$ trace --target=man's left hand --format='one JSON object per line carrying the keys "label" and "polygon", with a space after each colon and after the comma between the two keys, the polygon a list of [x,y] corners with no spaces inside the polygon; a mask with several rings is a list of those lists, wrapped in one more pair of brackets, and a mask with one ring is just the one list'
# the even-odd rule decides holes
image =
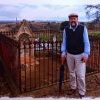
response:
{"label": "man's left hand", "polygon": [[86,63],[88,59],[87,57],[82,57],[81,61],[84,63]]}

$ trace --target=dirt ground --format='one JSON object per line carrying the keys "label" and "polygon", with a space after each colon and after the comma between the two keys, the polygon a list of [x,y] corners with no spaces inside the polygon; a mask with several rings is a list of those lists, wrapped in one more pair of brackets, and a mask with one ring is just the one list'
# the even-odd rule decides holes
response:
{"label": "dirt ground", "polygon": [[[62,91],[60,92],[59,93],[58,84],[48,87],[37,90],[32,92],[28,92],[21,95],[19,96],[30,96],[38,98],[37,97],[39,98],[42,97],[58,97],[56,98],[62,97],[75,98],[79,98],[78,91],[76,92],[77,93],[70,96],[68,95],[67,94],[69,90],[69,82],[65,82],[64,84],[63,82]],[[86,76],[86,83],[87,87],[86,85],[87,88],[86,97],[90,97],[95,98],[100,97],[100,73],[97,73],[97,74]]]}
{"label": "dirt ground", "polygon": [[11,94],[9,89],[8,86],[7,82],[6,82],[1,74],[0,75],[0,97],[3,96],[10,96]]}
{"label": "dirt ground", "polygon": [[[78,91],[77,93],[70,96],[67,95],[69,88],[69,82],[65,82],[64,84],[63,82],[62,90],[63,91],[59,93],[58,86],[58,84],[44,88],[31,92],[24,93],[20,95],[17,96],[19,97],[23,97],[30,96],[38,98],[43,97],[57,97],[57,98],[61,97],[65,97],[72,98],[72,97],[74,98],[78,98]],[[87,88],[86,97],[90,97],[94,98],[96,97],[100,97],[100,73],[97,73],[97,74],[86,76],[86,82],[87,86],[86,86]],[[7,84],[3,78],[2,77],[1,75],[0,77],[0,97],[9,96],[11,96],[9,89],[7,86]]]}

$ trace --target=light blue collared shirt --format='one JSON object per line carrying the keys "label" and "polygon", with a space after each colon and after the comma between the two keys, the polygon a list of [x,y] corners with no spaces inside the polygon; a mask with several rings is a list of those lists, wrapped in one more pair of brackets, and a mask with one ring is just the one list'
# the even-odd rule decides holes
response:
{"label": "light blue collared shirt", "polygon": [[[83,52],[85,57],[89,57],[87,56],[90,55],[90,44],[89,40],[88,33],[86,26],[84,26],[83,38],[84,44],[84,52]],[[64,28],[63,34],[63,38],[62,42],[61,47],[62,56],[66,56],[67,52],[67,45],[66,41],[67,37],[66,39],[66,33]],[[74,32],[75,30],[76,29],[78,25],[77,24],[76,28],[73,29],[71,26],[70,27],[71,30],[72,28]]]}

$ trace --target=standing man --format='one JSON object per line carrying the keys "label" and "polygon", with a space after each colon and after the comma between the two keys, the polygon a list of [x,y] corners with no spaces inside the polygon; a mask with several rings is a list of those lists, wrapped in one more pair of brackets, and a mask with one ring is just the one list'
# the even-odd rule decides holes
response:
{"label": "standing man", "polygon": [[78,19],[78,15],[74,13],[68,16],[69,18],[69,25],[65,27],[64,31],[63,32],[63,39],[61,47],[62,54],[61,58],[62,60],[62,64],[64,64],[65,57],[66,59],[67,57],[67,62],[69,71],[70,85],[71,89],[69,93],[67,94],[69,95],[74,94],[78,88],[79,95],[81,98],[85,96],[86,90],[85,78],[86,68],[86,63],[88,59],[88,55],[90,54],[90,45],[88,36],[88,32],[86,26],[79,24]]}

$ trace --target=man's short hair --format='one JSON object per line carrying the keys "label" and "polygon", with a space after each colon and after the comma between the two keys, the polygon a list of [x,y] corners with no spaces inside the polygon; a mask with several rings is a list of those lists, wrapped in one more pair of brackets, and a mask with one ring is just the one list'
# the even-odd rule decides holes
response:
{"label": "man's short hair", "polygon": [[78,17],[78,14],[74,13],[70,13],[72,14],[69,14],[68,18],[69,16],[69,18],[74,17]]}

